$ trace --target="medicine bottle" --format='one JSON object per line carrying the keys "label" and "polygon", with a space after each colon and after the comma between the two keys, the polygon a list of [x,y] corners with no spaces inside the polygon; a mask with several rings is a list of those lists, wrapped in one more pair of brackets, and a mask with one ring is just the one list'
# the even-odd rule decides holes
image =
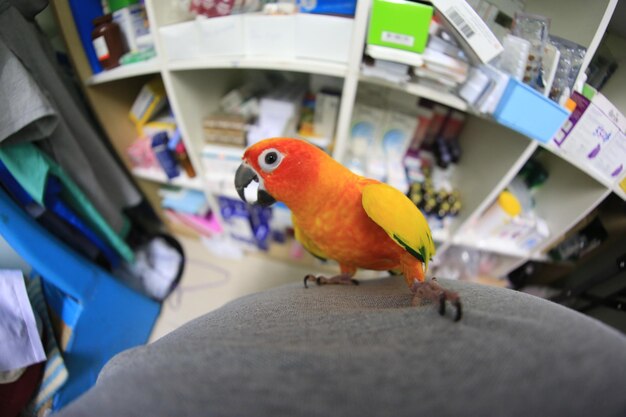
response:
{"label": "medicine bottle", "polygon": [[93,22],[95,27],[91,37],[94,48],[99,61],[105,70],[111,69],[119,66],[120,59],[127,51],[121,31],[117,23],[113,22],[111,13],[97,18]]}

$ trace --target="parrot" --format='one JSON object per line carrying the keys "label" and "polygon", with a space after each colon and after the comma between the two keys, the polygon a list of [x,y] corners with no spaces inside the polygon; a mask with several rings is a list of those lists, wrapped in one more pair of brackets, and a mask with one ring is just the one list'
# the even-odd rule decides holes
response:
{"label": "parrot", "polygon": [[413,297],[412,306],[430,302],[438,303],[440,315],[445,315],[446,301],[456,308],[454,321],[461,320],[462,308],[459,295],[440,286],[435,278],[426,281],[426,270],[436,250],[427,221],[421,212],[405,194],[388,184],[355,174],[321,149],[304,140],[292,138],[271,138],[259,141],[245,150],[234,179],[236,191],[243,201],[247,202],[246,189],[256,187],[256,205],[269,206],[277,202],[283,202],[291,211],[295,238],[311,255],[324,260],[334,260],[339,264],[340,274],[333,277],[308,275],[304,277],[304,287],[308,281],[315,281],[318,285],[333,284],[359,285],[353,278],[359,268],[402,274]]}

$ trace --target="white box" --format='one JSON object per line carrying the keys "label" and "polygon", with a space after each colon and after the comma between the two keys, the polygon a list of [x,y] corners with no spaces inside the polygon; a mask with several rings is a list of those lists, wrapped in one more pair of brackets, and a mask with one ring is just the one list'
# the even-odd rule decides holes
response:
{"label": "white box", "polygon": [[197,25],[195,21],[189,21],[163,27],[159,30],[165,50],[167,58],[170,61],[193,59],[198,56],[198,47],[199,43]]}
{"label": "white box", "polygon": [[[143,48],[137,40],[142,37],[150,34],[150,29],[147,25],[147,20],[145,6],[143,5],[135,4],[116,11],[112,13],[113,21],[118,24],[122,32],[129,50],[132,51],[137,51]],[[145,45],[144,49],[149,45]]]}
{"label": "white box", "polygon": [[202,57],[229,56],[241,56],[245,54],[243,15],[233,15],[231,16],[209,18],[199,18],[197,21],[199,37],[198,53]]}
{"label": "white box", "polygon": [[348,62],[354,23],[354,19],[349,18],[309,14],[304,13],[295,15],[296,23],[296,28],[295,51],[296,57],[331,61],[335,62],[344,63]]}
{"label": "white box", "polygon": [[295,54],[295,16],[275,16],[265,15],[252,14],[248,15],[244,15],[244,31],[246,55],[253,56],[273,56],[279,58],[293,58]]}

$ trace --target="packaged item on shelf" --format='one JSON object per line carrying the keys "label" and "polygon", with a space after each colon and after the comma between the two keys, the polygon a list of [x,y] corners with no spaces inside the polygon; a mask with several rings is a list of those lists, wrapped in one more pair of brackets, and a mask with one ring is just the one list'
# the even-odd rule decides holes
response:
{"label": "packaged item on shelf", "polygon": [[441,131],[448,116],[450,109],[443,105],[437,103],[429,102],[425,101],[424,105],[431,105],[433,112],[433,117],[429,125],[424,139],[422,145],[423,148],[428,149],[432,149],[434,145],[435,140]]}
{"label": "packaged item on shelf", "polygon": [[181,167],[182,167],[189,178],[195,178],[196,174],[195,170],[192,165],[186,150],[184,143],[182,141],[178,143],[175,149],[175,153],[178,161]]}
{"label": "packaged item on shelf", "polygon": [[530,52],[531,44],[528,40],[509,34],[504,38],[503,43],[504,51],[498,58],[497,67],[501,70],[509,74],[516,79],[520,81],[523,81]]}
{"label": "packaged item on shelf", "polygon": [[205,182],[212,192],[222,195],[237,197],[233,184],[233,179],[243,156],[243,148],[215,145],[205,146],[202,152],[201,160],[205,177]]}
{"label": "packaged item on shelf", "polygon": [[340,104],[340,93],[328,90],[322,90],[316,94],[315,101],[315,109],[313,121],[313,127],[315,134],[330,141],[334,139]]}
{"label": "packaged item on shelf", "polygon": [[271,208],[266,208],[248,205],[240,200],[220,196],[218,199],[222,217],[224,220],[225,231],[233,238],[243,245],[245,249],[261,249],[266,250],[269,242],[270,232],[269,223],[271,216]]}
{"label": "packaged item on shelf", "polygon": [[384,180],[388,183],[404,193],[408,190],[409,184],[406,176],[406,172],[402,162],[417,126],[418,120],[413,116],[406,115],[398,112],[389,111],[386,116],[385,122],[380,143],[383,153],[386,167]]}
{"label": "packaged item on shelf", "polygon": [[150,169],[159,167],[159,164],[152,149],[152,139],[148,136],[144,136],[136,139],[127,149],[127,154],[132,166],[138,168]]}
{"label": "packaged item on shelf", "polygon": [[272,215],[270,221],[270,228],[273,241],[279,243],[285,243],[289,234],[289,230],[294,228],[293,227],[291,212],[284,203],[278,202],[272,206]]}
{"label": "packaged item on shelf", "polygon": [[452,57],[444,53],[428,48],[423,53],[424,64],[419,69],[423,71],[421,76],[427,76],[435,80],[444,84],[450,84],[453,86],[463,83],[467,78],[469,67],[467,61]]}
{"label": "packaged item on shelf", "polygon": [[177,128],[177,124],[175,119],[169,108],[170,107],[166,107],[156,115],[150,118],[150,120],[145,123],[141,125],[141,131],[143,135],[148,136],[152,136],[157,133],[161,131],[166,131],[170,137],[174,134]]}
{"label": "packaged item on shelf", "polygon": [[214,17],[225,16],[231,14],[234,8],[235,0],[220,0],[212,1],[208,2],[200,0],[191,0],[189,8],[189,11],[195,14],[202,15],[209,17]]}
{"label": "packaged item on shelf", "polygon": [[171,187],[161,187],[159,190],[159,194],[162,198],[161,205],[164,209],[168,209],[183,213],[186,213],[199,216],[205,216],[211,210],[207,199],[203,192],[197,190]]}
{"label": "packaged item on shelf", "polygon": [[510,76],[491,65],[483,65],[476,70],[478,71],[488,78],[488,83],[485,88],[474,103],[469,103],[473,105],[475,110],[482,114],[489,115],[494,113],[508,85],[510,78]]}
{"label": "packaged item on shelf", "polygon": [[174,133],[172,134],[168,143],[168,148],[175,156],[178,163],[183,169],[189,178],[193,178],[197,175],[192,165],[183,142],[181,133],[179,129],[175,129]]}
{"label": "packaged item on shelf", "polygon": [[421,147],[426,137],[429,127],[434,115],[434,113],[432,109],[422,105],[419,105],[417,111],[417,126],[414,132],[408,151],[407,151],[410,155],[415,156]]}
{"label": "packaged item on shelf", "polygon": [[[374,156],[372,151],[375,147],[375,143],[381,135],[381,130],[384,122],[385,112],[378,108],[357,102],[355,104],[351,123],[349,153],[346,164],[350,169],[359,174],[382,178],[384,175],[384,165],[380,166],[383,160],[382,150]],[[378,169],[373,165],[378,161]]]}
{"label": "packaged item on shelf", "polygon": [[354,16],[356,8],[357,0],[318,0],[314,1],[302,0],[297,0],[297,5],[302,13],[337,15]]}
{"label": "packaged item on shelf", "polygon": [[573,90],[575,82],[586,54],[586,48],[571,41],[552,35],[549,36],[549,41],[553,46],[557,48],[560,53],[560,57],[553,82],[549,94],[550,99],[558,102],[562,102],[562,97],[568,97]]}
{"label": "packaged item on shelf", "polygon": [[622,113],[599,92],[590,100],[575,91],[572,97],[576,104],[576,108],[550,142],[551,146],[573,158],[585,168],[591,169],[603,178],[610,182],[616,182],[626,170],[626,119]]}
{"label": "packaged item on shelf", "polygon": [[127,48],[125,44],[121,30],[118,24],[114,22],[111,13],[98,18],[93,21],[94,27],[91,37],[93,46],[96,53],[97,58],[104,69],[108,70],[119,66],[121,57],[127,52]]}
{"label": "packaged item on shelf", "polygon": [[[106,0],[106,2],[111,13],[116,11],[136,4],[139,3],[139,0]],[[105,3],[104,0],[103,3]]]}
{"label": "packaged item on shelf", "polygon": [[147,35],[150,35],[150,29],[144,4],[135,4],[112,12],[113,21],[118,24],[123,34],[128,51],[134,52],[142,50],[153,49],[154,45],[150,37],[146,38]]}
{"label": "packaged item on shelf", "polygon": [[197,234],[209,237],[222,233],[223,230],[219,222],[214,214],[210,212],[203,216],[179,212],[174,210],[166,209],[164,211],[168,219],[174,223],[180,223],[193,230]]}
{"label": "packaged item on shelf", "polygon": [[308,93],[304,97],[300,111],[300,116],[298,124],[298,134],[304,138],[313,137],[315,136],[314,124],[314,120],[316,103],[316,98],[314,94]]}
{"label": "packaged item on shelf", "polygon": [[512,31],[513,35],[529,41],[531,46],[529,53],[525,72],[522,81],[539,91],[543,92],[545,87],[543,83],[542,73],[542,69],[544,50],[548,41],[550,23],[550,19],[544,16],[521,13],[516,13]]}
{"label": "packaged item on shelf", "polygon": [[473,63],[481,63],[486,64],[497,56],[502,52],[503,48],[498,39],[483,20],[465,1],[445,0],[433,0],[432,3],[442,17],[442,23],[445,22],[449,27],[453,28],[454,35],[460,44],[464,46],[464,50],[469,54]]}
{"label": "packaged item on shelf", "polygon": [[493,83],[488,75],[478,67],[473,67],[469,69],[467,81],[459,88],[458,94],[461,98],[466,101],[469,105],[476,106],[476,103],[483,97],[487,95]]}
{"label": "packaged item on shelf", "polygon": [[442,127],[441,132],[438,137],[435,147],[435,154],[437,158],[439,167],[445,168],[452,163],[458,163],[461,157],[461,148],[459,144],[459,137],[464,126],[466,117],[464,113],[453,109]]}
{"label": "packaged item on shelf", "polygon": [[256,124],[250,127],[248,134],[248,145],[251,145],[263,139],[270,137],[277,137],[285,135],[293,135],[295,132],[295,127],[299,113],[299,109],[307,89],[303,84],[296,82],[284,84],[265,95],[260,99],[259,114]]}
{"label": "packaged item on shelf", "polygon": [[213,143],[237,146],[245,146],[246,142],[246,121],[245,117],[237,114],[224,114],[220,113],[207,116],[203,122],[204,141]]}
{"label": "packaged item on shelf", "polygon": [[367,40],[368,45],[376,45],[419,53],[423,52],[428,38],[429,27],[433,13],[432,6],[415,2],[399,0],[374,0],[372,5]]}
{"label": "packaged item on shelf", "polygon": [[[421,54],[383,46],[370,44],[366,46],[366,55],[376,60],[381,60],[409,66],[419,66],[423,64],[423,59]],[[398,65],[395,76],[406,75],[405,67]],[[398,73],[402,70],[401,74]],[[381,71],[380,67],[378,71]]]}
{"label": "packaged item on shelf", "polygon": [[510,191],[503,191],[496,200],[485,212],[478,220],[474,226],[477,235],[486,236],[495,235],[498,231],[501,228],[510,222],[522,212],[522,206],[516,197]]}
{"label": "packaged item on shelf", "polygon": [[141,131],[143,125],[162,109],[164,108],[167,102],[167,98],[164,85],[160,77],[156,77],[142,87],[131,108],[129,116],[137,127],[138,131]]}
{"label": "packaged item on shelf", "polygon": [[241,108],[245,102],[254,97],[255,93],[255,88],[250,84],[245,84],[241,86],[230,91],[220,99],[220,106],[222,110],[226,113],[231,114],[235,114],[239,113]]}
{"label": "packaged item on shelf", "polygon": [[166,132],[159,132],[152,137],[151,147],[160,165],[167,176],[170,179],[177,177],[180,173],[179,168],[174,153],[168,148],[168,136]]}

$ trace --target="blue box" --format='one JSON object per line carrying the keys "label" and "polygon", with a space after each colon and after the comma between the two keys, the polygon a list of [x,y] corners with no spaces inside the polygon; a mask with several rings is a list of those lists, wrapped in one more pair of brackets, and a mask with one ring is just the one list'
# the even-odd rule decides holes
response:
{"label": "blue box", "polygon": [[569,111],[551,100],[545,97],[530,87],[510,77],[510,79],[493,115],[498,122],[542,143],[547,143],[569,117]]}
{"label": "blue box", "polygon": [[356,0],[318,0],[313,2],[311,1],[299,0],[297,3],[302,13],[324,14],[354,16],[356,8]]}

